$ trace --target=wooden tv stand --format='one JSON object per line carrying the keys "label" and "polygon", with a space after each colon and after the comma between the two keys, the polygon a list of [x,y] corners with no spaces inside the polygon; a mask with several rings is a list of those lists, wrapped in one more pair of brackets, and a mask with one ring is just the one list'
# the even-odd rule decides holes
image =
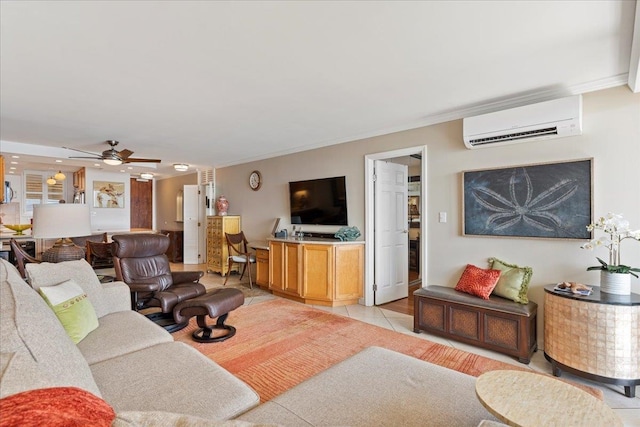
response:
{"label": "wooden tv stand", "polygon": [[336,306],[356,304],[363,294],[364,274],[364,241],[343,242],[338,240],[317,238],[307,238],[303,240],[274,238],[269,240],[269,289],[273,294],[305,303],[326,306]]}

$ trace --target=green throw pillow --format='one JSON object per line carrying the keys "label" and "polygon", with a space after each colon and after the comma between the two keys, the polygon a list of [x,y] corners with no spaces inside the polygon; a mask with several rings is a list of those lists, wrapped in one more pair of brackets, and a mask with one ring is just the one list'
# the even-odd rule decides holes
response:
{"label": "green throw pillow", "polygon": [[520,267],[516,265],[507,263],[496,258],[489,258],[489,268],[495,270],[500,270],[501,274],[497,284],[493,290],[493,294],[509,299],[522,304],[528,304],[528,289],[532,274],[532,268],[528,267]]}
{"label": "green throw pillow", "polygon": [[39,292],[54,312],[63,326],[70,338],[77,344],[83,339],[92,331],[98,327],[98,319],[93,306],[80,286],[72,280],[68,280],[57,285],[39,288]]}

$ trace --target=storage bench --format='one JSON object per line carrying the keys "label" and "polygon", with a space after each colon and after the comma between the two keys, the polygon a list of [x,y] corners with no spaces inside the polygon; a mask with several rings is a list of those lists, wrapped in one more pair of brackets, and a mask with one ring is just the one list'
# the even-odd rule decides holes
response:
{"label": "storage bench", "polygon": [[492,295],[488,300],[457,291],[449,287],[432,285],[418,289],[414,293],[414,332],[419,333],[423,331],[517,357],[519,362],[528,364],[532,355],[537,349],[537,304],[531,301],[527,304],[520,304],[504,298]]}

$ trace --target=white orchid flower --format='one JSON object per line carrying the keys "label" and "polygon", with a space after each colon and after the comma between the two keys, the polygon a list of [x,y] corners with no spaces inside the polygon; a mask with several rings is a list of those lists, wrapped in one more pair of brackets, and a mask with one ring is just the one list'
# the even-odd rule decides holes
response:
{"label": "white orchid flower", "polygon": [[607,235],[590,241],[580,247],[584,249],[592,250],[598,247],[606,247],[609,251],[610,265],[616,266],[620,265],[620,245],[623,240],[630,238],[640,241],[640,230],[630,230],[630,225],[628,220],[624,219],[622,214],[610,212],[605,216],[599,217],[595,222],[590,224],[586,227],[589,232],[596,230],[601,230]]}

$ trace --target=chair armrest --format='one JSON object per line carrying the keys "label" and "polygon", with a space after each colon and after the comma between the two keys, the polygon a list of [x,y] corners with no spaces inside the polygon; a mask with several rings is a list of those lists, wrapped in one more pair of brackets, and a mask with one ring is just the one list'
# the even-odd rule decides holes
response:
{"label": "chair armrest", "polygon": [[109,314],[112,313],[122,311],[127,311],[131,310],[131,296],[129,286],[123,282],[112,282],[110,283],[106,283],[102,285],[103,289],[101,299],[104,303],[104,305]]}
{"label": "chair armrest", "polygon": [[125,284],[130,288],[130,292],[154,292],[160,290],[160,286],[154,282],[150,283],[140,282],[131,282]]}
{"label": "chair armrest", "polygon": [[191,282],[198,282],[200,278],[204,275],[204,271],[176,271],[172,273],[172,277],[174,285],[175,284]]}

